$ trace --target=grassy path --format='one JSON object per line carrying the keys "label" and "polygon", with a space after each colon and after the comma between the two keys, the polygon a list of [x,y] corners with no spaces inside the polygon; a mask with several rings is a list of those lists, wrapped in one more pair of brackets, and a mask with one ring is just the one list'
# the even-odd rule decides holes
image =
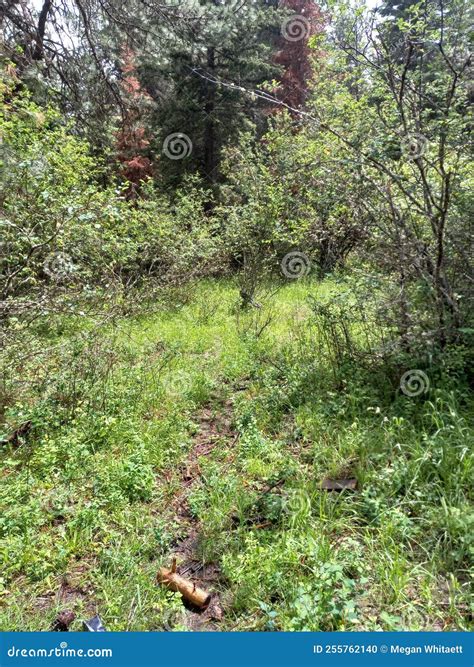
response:
{"label": "grassy path", "polygon": [[191,511],[189,500],[191,494],[202,484],[201,465],[202,461],[213,454],[215,449],[229,452],[229,460],[222,463],[222,473],[232,460],[232,449],[239,437],[232,429],[232,401],[228,400],[212,402],[200,412],[198,420],[199,425],[190,451],[182,466],[182,490],[176,497],[174,503],[177,518],[181,524],[187,526],[187,534],[172,547],[171,558],[176,558],[178,573],[189,579],[198,586],[211,592],[212,598],[208,607],[203,613],[191,608],[184,614],[184,624],[190,631],[203,630],[208,631],[218,629],[217,622],[222,619],[223,613],[220,598],[225,588],[218,563],[208,562],[200,556],[202,527]]}
{"label": "grassy path", "polygon": [[[10,429],[31,418],[34,430],[19,446],[4,448],[1,455],[0,503],[6,508],[1,517],[0,628],[48,630],[59,611],[68,608],[77,614],[72,629],[80,629],[80,619],[98,612],[109,630],[227,630],[458,629],[470,626],[469,573],[472,538],[472,399],[433,379],[429,395],[413,401],[352,368],[337,383],[312,329],[307,296],[327,297],[335,286],[298,283],[285,287],[274,299],[271,322],[260,337],[256,336],[269,309],[256,310],[235,317],[236,289],[224,283],[202,283],[179,308],[137,319],[128,318],[99,337],[89,336],[84,319],[59,323],[56,335],[71,341],[65,348],[42,359],[42,366],[22,369],[32,379],[27,392],[9,414]],[[176,556],[182,573],[216,593],[207,614],[198,615],[185,609],[179,596],[156,584],[157,567],[169,565]],[[349,476],[358,478],[358,491],[333,494],[321,491],[321,479]]]}

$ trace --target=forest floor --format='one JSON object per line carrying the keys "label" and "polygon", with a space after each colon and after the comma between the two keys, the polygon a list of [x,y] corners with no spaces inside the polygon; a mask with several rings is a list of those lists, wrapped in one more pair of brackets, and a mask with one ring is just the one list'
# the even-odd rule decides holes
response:
{"label": "forest floor", "polygon": [[[0,515],[0,630],[49,630],[60,611],[71,610],[77,616],[70,629],[80,629],[82,620],[99,613],[107,630],[447,630],[473,627],[468,587],[474,518],[469,502],[472,489],[473,398],[433,379],[428,393],[412,398],[374,377],[351,368],[335,381],[329,361],[320,354],[309,300],[339,292],[341,286],[329,281],[288,284],[274,296],[271,307],[255,308],[237,315],[238,290],[228,282],[204,282],[193,287],[178,307],[164,307],[145,317],[128,316],[95,337],[86,317],[63,319],[34,333],[42,348],[57,350],[18,369],[30,383],[7,414],[7,432],[31,421],[31,430],[1,445]],[[158,567],[169,567],[175,557],[181,574],[214,594],[206,612],[185,608],[180,596],[156,582]],[[327,481],[351,480],[342,492],[323,488]]]}

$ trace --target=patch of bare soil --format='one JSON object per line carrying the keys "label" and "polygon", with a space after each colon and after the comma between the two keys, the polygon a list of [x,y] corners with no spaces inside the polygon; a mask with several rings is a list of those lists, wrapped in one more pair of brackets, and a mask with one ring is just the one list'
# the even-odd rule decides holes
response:
{"label": "patch of bare soil", "polygon": [[222,579],[218,563],[203,563],[199,555],[199,538],[200,530],[199,521],[193,517],[189,507],[188,498],[194,486],[199,482],[201,475],[200,460],[210,455],[220,443],[227,448],[235,444],[238,436],[232,429],[232,415],[233,405],[231,400],[227,400],[214,409],[206,405],[198,417],[199,428],[193,442],[193,446],[184,464],[181,477],[182,489],[175,499],[174,505],[177,516],[186,524],[186,536],[177,543],[173,550],[173,556],[178,562],[177,572],[191,581],[199,587],[211,592],[211,600],[205,611],[186,606],[185,623],[190,631],[219,631],[218,624],[223,615],[219,591],[219,585]]}
{"label": "patch of bare soil", "polygon": [[[87,576],[88,565],[83,563],[78,565],[67,573],[62,576],[56,590],[49,590],[35,598],[34,604],[34,608],[45,617],[46,623],[46,613],[55,608],[74,611],[80,608],[82,615],[93,616],[97,612],[96,605],[93,600],[94,595],[94,591],[84,583]],[[49,627],[45,627],[44,630],[49,630]]]}

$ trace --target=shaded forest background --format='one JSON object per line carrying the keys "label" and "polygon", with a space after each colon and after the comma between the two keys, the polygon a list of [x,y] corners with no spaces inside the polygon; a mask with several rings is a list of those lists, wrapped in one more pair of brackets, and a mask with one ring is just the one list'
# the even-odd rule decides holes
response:
{"label": "shaded forest background", "polygon": [[[469,231],[469,138],[472,92],[467,5],[460,3],[387,3],[374,10],[335,4],[322,9],[311,1],[257,2],[193,2],[179,6],[140,2],[50,2],[34,8],[23,2],[6,2],[2,12],[3,48],[3,122],[5,242],[3,308],[18,308],[22,297],[49,286],[43,263],[52,251],[66,254],[74,268],[67,277],[78,287],[94,275],[93,284],[112,282],[122,290],[150,278],[169,281],[238,270],[245,299],[251,302],[258,284],[292,250],[304,252],[322,275],[343,264],[352,252],[390,281],[400,342],[407,348],[428,336],[432,345],[443,347],[448,339],[457,339],[468,308],[472,249]],[[36,179],[21,193],[21,171],[30,164]],[[39,209],[39,219],[32,220],[31,209]]]}

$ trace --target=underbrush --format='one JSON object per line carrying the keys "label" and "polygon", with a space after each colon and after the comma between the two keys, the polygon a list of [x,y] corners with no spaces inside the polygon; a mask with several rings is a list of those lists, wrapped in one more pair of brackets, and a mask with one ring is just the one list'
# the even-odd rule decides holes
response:
{"label": "underbrush", "polygon": [[[223,400],[232,400],[234,440],[219,442],[210,455],[199,458],[199,478],[189,492],[189,509],[199,529],[199,558],[220,568],[219,591],[224,612],[220,628],[241,630],[466,629],[471,625],[468,584],[473,552],[472,472],[473,400],[468,388],[465,348],[452,349],[439,358],[419,356],[419,365],[408,366],[405,356],[363,357],[365,340],[353,319],[349,349],[323,325],[314,306],[341,289],[337,283],[300,282],[283,288],[275,298],[267,327],[259,326],[269,312],[254,308],[236,316],[237,292],[231,283],[201,283],[178,308],[163,308],[154,316],[120,317],[96,330],[86,317],[39,322],[12,364],[4,359],[0,497],[1,575],[0,629],[47,630],[59,609],[73,608],[79,619],[98,611],[110,630],[184,629],[180,598],[155,584],[157,567],[169,563],[184,528],[172,505],[182,490],[182,472],[197,433],[199,412],[206,406],[218,412]],[[430,382],[425,391],[411,397],[401,390],[400,378],[408,370],[423,370]],[[356,489],[330,493],[320,487],[324,479],[357,479]]]}
{"label": "underbrush", "polygon": [[[235,610],[241,620],[248,612],[249,598],[264,627],[289,630],[464,628],[470,624],[469,585],[473,551],[472,530],[474,515],[472,509],[472,424],[467,421],[474,405],[460,405],[454,394],[435,389],[431,400],[421,402],[416,409],[406,409],[403,398],[385,407],[365,402],[346,408],[346,396],[333,392],[311,398],[305,389],[305,399],[290,416],[284,402],[278,429],[273,412],[272,437],[281,441],[280,472],[283,484],[259,505],[258,526],[264,527],[251,533],[244,532],[236,543],[226,540],[224,561],[226,572],[238,590]],[[263,416],[261,429],[264,433],[268,401],[281,394],[281,378],[272,388],[267,376],[257,401],[252,403],[252,410]],[[330,494],[320,488],[323,479],[357,478],[358,490]],[[269,471],[262,470],[261,481],[267,481]],[[243,465],[243,480],[248,478],[248,467]]]}

